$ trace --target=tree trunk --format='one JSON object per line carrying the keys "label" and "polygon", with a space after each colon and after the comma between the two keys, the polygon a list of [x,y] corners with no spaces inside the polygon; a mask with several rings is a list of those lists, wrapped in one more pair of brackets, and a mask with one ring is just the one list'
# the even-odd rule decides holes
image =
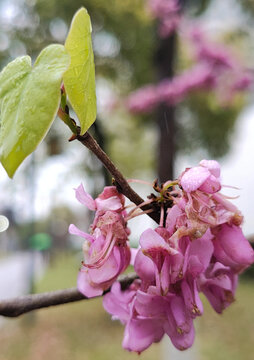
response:
{"label": "tree trunk", "polygon": [[[160,181],[163,182],[174,178],[174,168],[175,146],[174,140],[175,134],[175,107],[164,104],[161,104],[157,113],[157,121],[159,133],[158,158],[158,176]],[[173,69],[176,52],[176,34],[174,33],[168,38],[159,40],[159,45],[156,54],[156,64],[159,81],[173,76]]]}

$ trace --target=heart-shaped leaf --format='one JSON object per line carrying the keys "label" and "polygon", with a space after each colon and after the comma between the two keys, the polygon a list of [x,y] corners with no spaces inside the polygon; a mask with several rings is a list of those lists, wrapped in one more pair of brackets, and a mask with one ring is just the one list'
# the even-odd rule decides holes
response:
{"label": "heart-shaped leaf", "polygon": [[69,56],[64,46],[55,44],[47,47],[41,52],[32,69],[31,64],[31,60],[29,56],[25,56],[18,58],[7,65],[0,74],[0,160],[9,176],[12,177],[18,167],[27,156],[34,151],[46,134],[55,117],[59,106],[60,98],[60,87],[63,74],[68,67],[70,61]]}
{"label": "heart-shaped leaf", "polygon": [[96,105],[95,82],[95,75],[94,60],[91,37],[91,30],[92,32],[90,18],[85,8],[81,8],[74,16],[69,33],[66,40],[65,46],[71,58],[71,63],[63,78],[65,87],[69,100],[79,119],[81,128],[81,134],[84,134],[94,122],[96,117]]}

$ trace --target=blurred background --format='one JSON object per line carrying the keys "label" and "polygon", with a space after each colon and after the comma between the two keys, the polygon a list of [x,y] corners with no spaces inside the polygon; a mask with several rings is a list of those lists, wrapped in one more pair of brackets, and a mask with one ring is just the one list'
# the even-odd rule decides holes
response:
{"label": "blurred background", "polygon": [[[158,0],[60,0],[0,0],[0,68],[18,56],[28,54],[34,60],[43,47],[53,42],[64,43],[72,17],[79,7],[85,6],[91,17],[93,28],[93,44],[95,57],[98,117],[91,131],[99,143],[127,178],[137,178],[152,182],[156,177],[162,181],[175,178],[187,167],[195,165],[203,158],[217,159],[222,164],[222,183],[239,189],[222,189],[225,194],[238,197],[234,202],[241,210],[245,218],[243,227],[245,234],[250,240],[254,238],[254,194],[251,187],[254,182],[253,158],[254,150],[254,34],[253,30],[254,4],[253,0],[212,0],[167,1],[176,5],[163,17],[157,10]],[[75,286],[82,255],[81,251],[82,241],[68,234],[68,226],[72,222],[84,231],[88,230],[92,215],[75,200],[74,189],[82,182],[86,190],[95,197],[111,179],[91,153],[75,141],[69,143],[70,131],[63,123],[56,119],[52,128],[34,154],[27,158],[18,170],[12,181],[0,167],[0,225],[8,219],[9,227],[0,233],[0,299],[32,292],[47,291]],[[137,354],[130,354],[120,348],[124,328],[116,322],[112,322],[101,306],[101,300],[97,299],[40,311],[12,320],[0,319],[0,360],[23,359],[102,359],[137,358]],[[204,299],[205,315],[196,321],[197,335],[194,349],[183,358],[190,360],[231,359],[253,359],[252,351],[254,338],[253,282],[254,270],[249,270],[241,279],[235,302],[222,316],[215,314]],[[141,356],[145,359],[181,359],[166,343],[154,345]],[[135,245],[144,227],[155,225],[148,218],[133,220],[131,240]],[[144,198],[152,191],[150,187],[133,185]],[[169,101],[160,102],[160,95]]]}

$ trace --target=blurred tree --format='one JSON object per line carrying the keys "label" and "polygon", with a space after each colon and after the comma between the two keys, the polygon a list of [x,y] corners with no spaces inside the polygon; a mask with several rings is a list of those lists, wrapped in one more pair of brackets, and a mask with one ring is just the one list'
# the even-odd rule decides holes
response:
{"label": "blurred tree", "polygon": [[[2,14],[8,13],[11,21],[3,20],[1,36],[2,51],[0,59],[2,65],[23,51],[36,56],[41,48],[52,42],[63,42],[72,17],[77,8],[85,6],[90,14],[93,22],[93,36],[97,78],[99,83],[102,78],[104,82],[102,88],[111,87],[110,96],[118,95],[125,96],[132,90],[147,83],[152,83],[165,77],[172,77],[175,71],[181,70],[181,63],[184,56],[183,51],[178,51],[180,39],[173,35],[167,39],[159,41],[156,30],[156,24],[146,10],[146,0],[105,1],[101,0],[64,0],[60,2],[56,0],[25,0],[20,8],[20,2],[2,0],[0,9],[5,9]],[[242,104],[240,100],[231,107],[222,108],[217,104],[212,95],[208,93],[189,97],[180,107],[176,121],[174,107],[160,106],[158,120],[161,137],[160,143],[161,149],[159,157],[160,161],[160,179],[164,180],[173,176],[173,161],[175,150],[190,149],[201,146],[214,156],[222,156],[229,148],[229,137]],[[157,139],[154,133],[154,114],[136,117],[128,115],[121,109],[112,114],[100,113],[101,122],[100,131],[104,134],[106,150],[110,152],[113,159],[117,161],[128,177],[138,173],[136,169],[142,168],[145,170],[154,167],[156,160],[154,146]],[[180,1],[184,7],[184,11],[195,17],[202,15],[213,2],[206,0],[187,1]],[[251,1],[244,0],[246,4],[251,7]],[[137,146],[133,145],[135,139]],[[171,148],[169,152],[169,143]]]}

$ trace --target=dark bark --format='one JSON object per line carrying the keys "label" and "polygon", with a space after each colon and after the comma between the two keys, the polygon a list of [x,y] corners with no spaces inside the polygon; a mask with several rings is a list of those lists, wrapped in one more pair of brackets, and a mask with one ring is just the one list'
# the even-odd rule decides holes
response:
{"label": "dark bark", "polygon": [[[94,129],[94,136],[99,145],[102,150],[106,152],[107,144],[106,145],[107,140],[103,132],[102,128],[100,124],[100,120],[97,118],[95,122],[93,124],[91,128],[93,131]],[[111,185],[112,179],[112,178],[108,172],[102,164],[101,167],[102,171],[101,169],[103,175],[105,187],[107,185]]]}
{"label": "dark bark", "polygon": [[[78,135],[74,137],[79,141],[96,155],[96,156],[113,177],[116,185],[119,191],[135,204],[139,205],[145,201],[132,189],[127,181],[113,163],[108,156],[100,147],[94,138],[87,132],[83,135]],[[146,214],[159,224],[160,217],[158,211],[154,210],[153,212]],[[151,210],[151,208],[148,204],[141,207],[141,210]]]}
{"label": "dark bark", "polygon": [[[13,299],[9,299],[0,301],[0,315],[7,317],[17,317],[28,312],[39,309],[48,307],[55,306],[78,301],[83,300],[90,300],[83,295],[75,288],[71,288],[69,289],[59,290],[45,293],[33,294],[18,297]],[[119,276],[118,280],[121,285],[122,290],[126,290],[137,277],[136,273],[131,273],[131,274]],[[109,289],[103,293],[103,295],[109,291]]]}
{"label": "dark bark", "polygon": [[[175,144],[174,140],[175,136],[175,108],[166,104],[161,104],[158,109],[157,114],[157,121],[159,132],[158,159],[158,176],[160,181],[163,182],[170,179],[174,179],[174,168],[175,148]],[[176,34],[174,33],[168,38],[159,40],[158,50],[155,57],[158,79],[160,81],[166,78],[172,78],[174,70],[174,62],[176,51]]]}

